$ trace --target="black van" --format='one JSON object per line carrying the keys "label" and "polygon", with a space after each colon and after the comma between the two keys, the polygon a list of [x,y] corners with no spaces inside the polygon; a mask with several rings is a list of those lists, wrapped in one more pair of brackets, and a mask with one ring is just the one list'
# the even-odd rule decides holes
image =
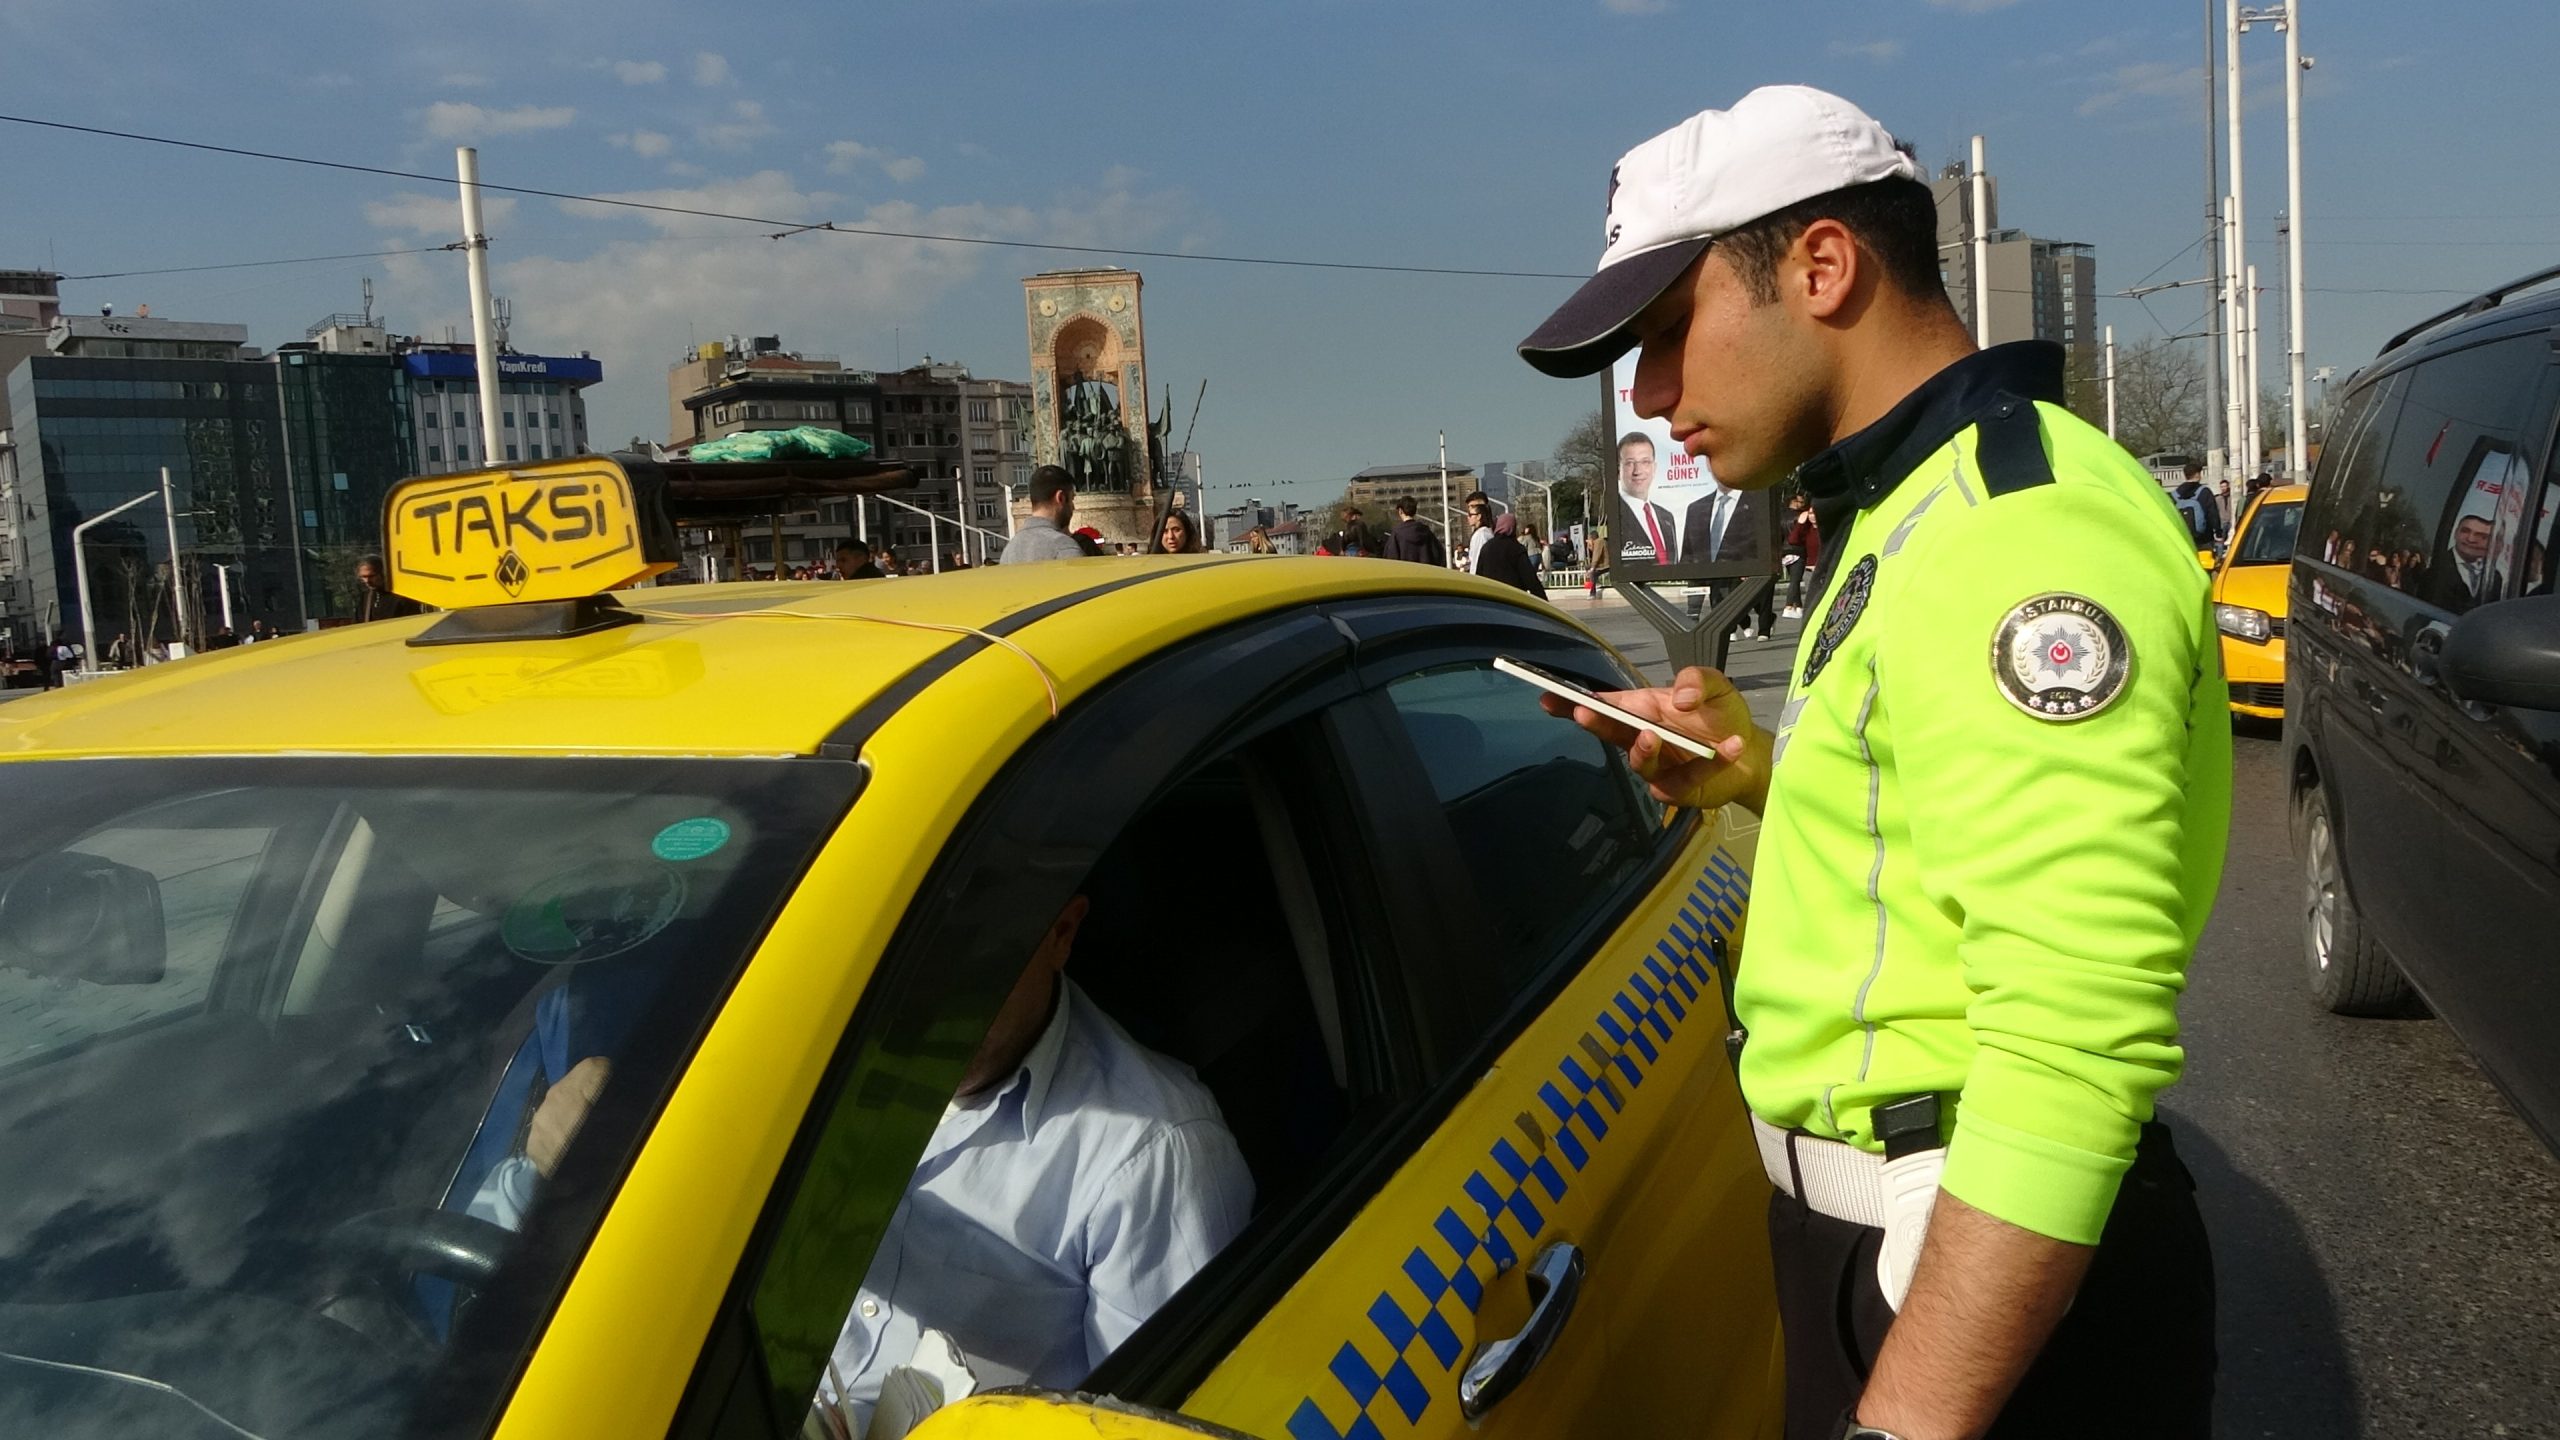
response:
{"label": "black van", "polygon": [[2560,495],[2560,292],[2509,298],[2560,278],[2559,267],[2487,293],[2398,335],[2348,385],[2312,481],[2290,577],[2285,747],[2293,788],[2292,833],[2305,878],[2306,948],[2313,997],[2339,1014],[2384,1014],[2407,1006],[2411,986],[2463,1040],[2547,1144],[2560,1151],[2560,609],[2551,544]]}

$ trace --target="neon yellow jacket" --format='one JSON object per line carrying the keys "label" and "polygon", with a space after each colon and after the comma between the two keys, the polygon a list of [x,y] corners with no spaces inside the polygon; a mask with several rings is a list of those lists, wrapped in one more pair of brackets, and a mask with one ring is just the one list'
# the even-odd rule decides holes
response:
{"label": "neon yellow jacket", "polygon": [[2155,1097],[2182,1069],[2175,1004],[2219,880],[2229,822],[2232,742],[2206,579],[2165,492],[2124,450],[2062,408],[2060,348],[2033,342],[1994,348],[1951,365],[1888,415],[1799,472],[1826,524],[1824,589],[1801,639],[1780,728],[1736,1005],[1750,1036],[1740,1063],[1744,1094],[1763,1119],[1875,1149],[1871,1107],[1921,1091],[1954,1098],[1943,1189],[1991,1215],[2068,1242],[2096,1243]]}

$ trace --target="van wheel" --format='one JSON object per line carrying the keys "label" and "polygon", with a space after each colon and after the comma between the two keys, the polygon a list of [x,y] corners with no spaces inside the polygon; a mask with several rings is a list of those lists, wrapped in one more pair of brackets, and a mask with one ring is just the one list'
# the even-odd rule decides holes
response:
{"label": "van wheel", "polygon": [[2391,958],[2371,936],[2344,885],[2335,834],[2323,790],[2315,783],[2303,797],[2305,950],[2312,996],[2323,1009],[2341,1015],[2376,1016],[2406,1013],[2412,1001],[2409,986]]}

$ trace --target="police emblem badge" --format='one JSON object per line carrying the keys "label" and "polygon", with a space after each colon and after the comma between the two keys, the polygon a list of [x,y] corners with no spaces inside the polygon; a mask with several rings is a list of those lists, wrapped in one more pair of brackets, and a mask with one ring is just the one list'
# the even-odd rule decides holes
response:
{"label": "police emblem badge", "polygon": [[2119,623],[2104,607],[2082,596],[2057,591],[2031,598],[2010,610],[1996,630],[1990,656],[1995,681],[2004,697],[2026,714],[2056,722],[2085,718],[2106,708],[2122,696],[2134,657]]}
{"label": "police emblem badge", "polygon": [[1844,578],[1826,613],[1806,663],[1802,684],[1808,688],[1812,685],[1861,616],[1873,589],[1877,568],[1876,555],[1870,554],[1862,558]]}

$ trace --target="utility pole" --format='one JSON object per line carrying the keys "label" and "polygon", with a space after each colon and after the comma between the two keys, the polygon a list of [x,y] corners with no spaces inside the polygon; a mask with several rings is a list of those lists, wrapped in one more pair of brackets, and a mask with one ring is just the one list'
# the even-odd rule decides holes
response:
{"label": "utility pole", "polygon": [[1445,436],[1445,430],[1439,433],[1439,470],[1443,515],[1443,535],[1445,558],[1450,567],[1455,568],[1457,551],[1452,524]]}
{"label": "utility pole", "polygon": [[2253,262],[2244,268],[2246,303],[2245,312],[2249,379],[2250,383],[2246,409],[2249,449],[2244,476],[2254,476],[2263,465],[2264,446],[2261,386],[2256,383],[2260,338],[2259,291],[2257,266]]}
{"label": "utility pole", "polygon": [[2217,480],[2223,471],[2227,433],[2224,429],[2221,398],[2223,362],[2220,318],[2226,287],[2223,275],[2222,223],[2220,213],[2218,118],[2214,0],[2204,0],[2205,64],[2203,68],[2206,104],[2204,133],[2206,166],[2205,245],[2210,291],[2206,323],[2210,339],[2205,358],[2205,420],[2208,469]]}
{"label": "utility pole", "polygon": [[2116,351],[2113,326],[2104,327],[2105,401],[2106,433],[2111,440],[2117,437],[2117,396]]}
{"label": "utility pole", "polygon": [[186,602],[187,590],[182,571],[170,470],[160,466],[160,497],[163,503],[170,557],[170,594],[173,611],[177,643],[183,647],[189,646],[188,614]]}
{"label": "utility pole", "polygon": [[[2226,215],[2230,230],[2226,275],[2234,288],[2230,318],[2236,332],[2244,323],[2244,297],[2238,287],[2245,282],[2246,252],[2242,72],[2239,44],[2241,29],[2241,0],[2225,0],[2225,55],[2229,165],[2229,204]],[[2230,411],[2231,432],[2243,445],[2253,441],[2248,412],[2258,389],[2255,360],[2243,336],[2235,335]],[[2256,458],[2248,455],[2241,463],[2254,466]]]}
{"label": "utility pole", "polygon": [[2306,398],[2301,220],[2302,216],[2301,75],[2312,62],[2302,56],[2299,31],[2299,0],[2288,0],[2281,23],[2286,35],[2287,109],[2288,135],[2287,326],[2289,435],[2288,441],[2292,472],[2287,478],[2297,484],[2308,481]]}
{"label": "utility pole", "polygon": [[[2296,320],[2290,301],[2290,257],[2289,252],[2290,212],[2280,211],[2275,218],[2278,244],[2288,248],[2279,252],[2280,288],[2287,292],[2288,300],[2282,316],[2284,328],[2283,351],[2290,356],[2293,349],[2293,336]],[[2290,420],[2300,409],[2301,398],[2299,387],[2293,384],[2289,375],[2286,399],[2288,418],[2286,445],[2285,474],[2289,482],[2302,459]]]}
{"label": "utility pole", "polygon": [[492,308],[487,267],[488,238],[483,231],[482,209],[475,148],[457,147],[457,167],[462,211],[479,409],[481,421],[484,468],[496,468],[502,461],[496,354],[491,326]]}
{"label": "utility pole", "polygon": [[2244,391],[2249,383],[2245,367],[2245,340],[2241,290],[2243,261],[2239,234],[2236,197],[2225,194],[2225,228],[2226,282],[2223,298],[2224,351],[2227,381],[2225,397],[2225,433],[2234,470],[2241,464],[2248,440]]}
{"label": "utility pole", "polygon": [[1991,342],[1989,333],[1988,236],[1988,186],[1985,165],[1985,141],[1982,135],[1971,136],[1971,172],[1970,183],[1972,230],[1972,282],[1976,345],[1987,348]]}

